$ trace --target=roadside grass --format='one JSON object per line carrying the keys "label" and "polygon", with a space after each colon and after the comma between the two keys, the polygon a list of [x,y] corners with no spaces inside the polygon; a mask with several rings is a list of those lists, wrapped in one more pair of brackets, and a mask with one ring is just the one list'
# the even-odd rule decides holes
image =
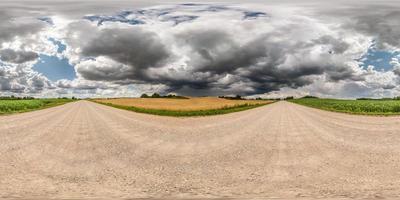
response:
{"label": "roadside grass", "polygon": [[93,100],[93,102],[109,106],[116,108],[142,113],[156,115],[165,116],[180,117],[203,116],[226,114],[236,112],[242,111],[246,110],[263,106],[272,103],[270,100],[270,102],[253,104],[240,104],[232,106],[225,106],[221,108],[216,109],[200,110],[171,110],[155,109],[143,108],[131,106],[118,105],[110,103],[106,103],[100,102]]}
{"label": "roadside grass", "polygon": [[400,115],[400,100],[347,100],[329,99],[307,98],[288,100],[290,102],[296,103],[302,105],[320,109],[337,112],[347,113],[351,114],[372,115],[381,115],[385,116],[396,115]]}
{"label": "roadside grass", "polygon": [[8,114],[25,112],[42,109],[56,106],[71,102],[75,100],[67,99],[31,99],[27,100],[23,99],[24,100],[0,100],[0,115]]}

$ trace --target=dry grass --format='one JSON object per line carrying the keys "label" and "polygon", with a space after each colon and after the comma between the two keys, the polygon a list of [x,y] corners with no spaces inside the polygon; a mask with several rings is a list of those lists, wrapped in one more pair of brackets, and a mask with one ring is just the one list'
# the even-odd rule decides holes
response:
{"label": "dry grass", "polygon": [[150,109],[165,110],[188,111],[205,110],[218,109],[226,107],[231,107],[235,106],[249,104],[247,105],[264,104],[269,103],[268,101],[258,100],[231,100],[223,99],[215,97],[198,97],[200,98],[178,99],[156,98],[130,98],[108,99],[97,99],[98,102],[103,103],[110,103],[115,105],[128,106],[132,106],[140,108]]}

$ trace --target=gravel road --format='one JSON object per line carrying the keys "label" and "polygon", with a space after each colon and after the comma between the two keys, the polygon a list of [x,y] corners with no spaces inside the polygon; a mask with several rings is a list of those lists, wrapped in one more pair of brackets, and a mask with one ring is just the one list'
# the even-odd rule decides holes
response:
{"label": "gravel road", "polygon": [[72,199],[97,198],[166,197],[171,198],[216,197],[255,198],[298,198],[302,197],[321,198],[391,198],[400,197],[400,117],[383,117],[357,116],[323,111],[286,102],[280,102],[247,111],[211,117],[180,118],[164,117],[141,114],[113,108],[86,101],[79,101],[60,106],[33,112],[0,117],[0,198],[68,198]]}

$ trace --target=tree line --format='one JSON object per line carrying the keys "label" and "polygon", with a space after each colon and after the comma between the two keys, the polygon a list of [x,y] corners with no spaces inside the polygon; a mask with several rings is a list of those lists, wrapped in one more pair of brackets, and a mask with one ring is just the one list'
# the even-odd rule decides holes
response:
{"label": "tree line", "polygon": [[187,97],[175,95],[173,94],[163,95],[157,94],[159,93],[154,93],[151,95],[149,95],[145,93],[146,94],[142,94],[140,98],[165,98],[180,99],[188,99]]}

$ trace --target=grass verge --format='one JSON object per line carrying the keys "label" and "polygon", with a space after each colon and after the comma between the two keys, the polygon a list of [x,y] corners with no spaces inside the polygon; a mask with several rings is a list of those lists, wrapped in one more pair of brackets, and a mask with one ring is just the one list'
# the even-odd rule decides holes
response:
{"label": "grass verge", "polygon": [[216,115],[225,114],[242,111],[246,110],[263,106],[272,103],[272,102],[267,103],[253,104],[244,104],[233,106],[228,106],[217,109],[201,110],[184,111],[180,110],[172,110],[150,109],[131,106],[116,105],[116,104],[97,102],[98,101],[93,101],[93,102],[109,106],[116,108],[142,113],[155,115],[166,116],[180,117],[201,116],[205,116]]}
{"label": "grass verge", "polygon": [[60,105],[74,101],[75,100],[67,99],[32,99],[30,100],[0,100],[0,115],[1,115],[26,112],[52,107]]}
{"label": "grass verge", "polygon": [[400,115],[400,100],[348,100],[328,99],[306,98],[297,99],[289,100],[288,101],[302,105],[329,111],[339,112],[352,114],[369,115],[378,115],[385,116],[396,115]]}

